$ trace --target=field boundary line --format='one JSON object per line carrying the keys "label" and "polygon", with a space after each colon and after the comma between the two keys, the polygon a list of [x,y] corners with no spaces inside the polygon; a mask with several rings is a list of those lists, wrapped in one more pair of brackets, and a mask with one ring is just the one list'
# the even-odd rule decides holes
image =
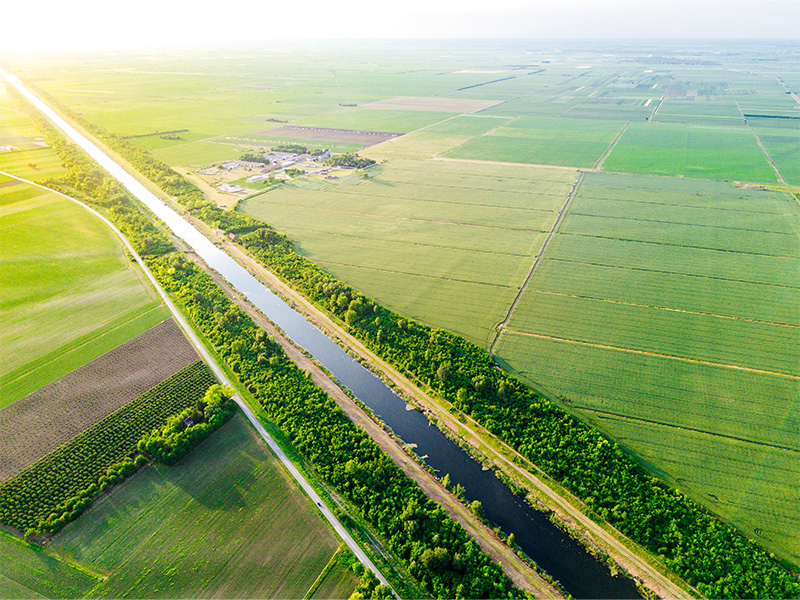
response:
{"label": "field boundary line", "polygon": [[[770,230],[740,228],[726,225],[718,225],[703,223],[693,223],[635,217],[619,215],[600,215],[588,213],[573,212],[571,216],[580,216],[601,219],[613,219],[646,223],[653,223],[678,226],[683,227],[695,227],[734,231],[746,233],[761,233],[790,236],[796,238],[797,234],[793,232],[774,231]],[[772,214],[770,213],[756,213],[759,214]]]}
{"label": "field boundary line", "polygon": [[[396,593],[388,581],[341,524],[336,517],[281,448],[238,394],[234,394],[233,398],[245,416],[299,486],[339,536],[355,554],[361,562],[376,574],[382,585],[388,585],[397,598]],[[195,347],[198,353],[209,366],[222,384],[234,388],[223,370],[216,362],[187,321],[157,281],[143,260],[120,230],[104,216],[89,206],[61,192],[55,191],[40,184],[11,175],[8,175],[24,182],[55,193],[79,205],[100,219],[118,236],[140,266],[167,306],[187,338]],[[28,91],[20,85],[23,90]]]}
{"label": "field boundary line", "polygon": [[542,259],[549,244],[555,234],[567,211],[568,207],[576,192],[583,178],[584,173],[582,170],[578,176],[562,207],[555,222],[531,268],[523,284],[511,304],[503,321],[496,326],[496,332],[489,350],[490,357],[494,355],[494,350],[501,333],[505,328],[511,317],[514,310]]}
{"label": "field boundary line", "polygon": [[702,246],[672,243],[660,241],[644,240],[605,235],[592,235],[581,233],[565,232],[561,235],[587,238],[612,240],[624,242],[633,242],[652,245],[697,250],[702,250],[715,252],[735,254],[751,256],[758,256],[772,258],[794,260],[800,260],[799,256],[778,255],[739,250],[725,249]]}
{"label": "field boundary line", "polygon": [[[303,232],[325,235],[340,238],[347,238],[355,240],[374,242],[375,241],[390,242],[398,244],[404,244],[408,246],[416,246],[441,249],[447,249],[508,257],[525,258],[529,257],[530,254],[514,253],[503,251],[497,251],[473,248],[464,248],[455,246],[434,244],[430,243],[399,240],[400,239],[391,240],[364,236],[351,233],[343,233],[332,231],[326,231],[317,229],[303,228]],[[293,227],[286,227],[282,229],[287,232],[298,231]],[[328,261],[329,265],[335,263]]]}
{"label": "field boundary line", "polygon": [[[737,100],[736,105],[748,130],[752,133],[754,137],[776,175],[780,183],[784,185],[787,185],[776,165],[774,163],[770,155],[764,146],[759,136],[748,122]],[[794,99],[797,99],[796,95]]]}
{"label": "field boundary line", "polygon": [[607,415],[623,419],[645,423],[670,428],[683,430],[732,440],[759,446],[763,446],[796,453],[800,453],[800,449],[764,442],[757,441],[728,434],[709,431],[697,428],[668,423],[660,421],[598,409],[594,409],[590,407],[576,404],[572,404],[571,407],[601,415]]}
{"label": "field boundary line", "polygon": [[651,351],[641,350],[578,340],[547,335],[520,331],[509,329],[505,329],[509,334],[530,337],[586,346],[629,353],[669,359],[686,362],[749,372],[791,379],[794,380],[800,380],[800,375],[795,375],[743,366],[715,362],[702,359],[697,359],[665,354]]}
{"label": "field boundary line", "polygon": [[707,279],[752,285],[766,286],[792,290],[796,290],[800,289],[796,286],[731,278],[727,277],[689,273],[659,269],[650,269],[642,267],[618,265],[578,260],[556,257],[552,257],[548,260],[564,262],[575,264],[645,272]]}
{"label": "field boundary line", "polygon": [[504,284],[496,284],[484,282],[446,277],[411,273],[389,269],[376,267],[369,267],[331,261],[320,260],[319,264],[325,264],[385,273],[418,277],[426,279],[431,279],[455,282],[456,283],[462,283],[480,285],[490,287],[514,289],[513,286]]}
{"label": "field boundary line", "polygon": [[630,123],[630,121],[627,121],[620,130],[612,141],[609,147],[596,164],[593,170],[595,172],[599,172],[603,164],[614,148],[623,135]]}
{"label": "field boundary line", "polygon": [[507,162],[472,159],[464,159],[441,156],[435,156],[429,160],[435,160],[449,162],[455,162],[471,164],[483,164],[491,166],[495,165],[519,167],[525,167],[556,170],[574,171],[582,172],[583,168],[577,167],[554,165],[540,164]]}
{"label": "field boundary line", "polygon": [[[617,202],[631,204],[638,204],[647,206],[651,205],[660,206],[666,206],[678,208],[687,208],[691,209],[720,211],[728,213],[740,213],[766,215],[775,216],[777,213],[766,211],[751,210],[739,208],[733,210],[724,207],[704,206],[689,204],[678,204],[666,202],[659,202],[640,200],[632,200],[620,198],[612,198],[601,196],[593,196],[586,199],[589,200],[596,200],[606,202]],[[714,194],[702,194],[701,197],[714,197]],[[770,191],[777,191],[784,192],[787,190],[781,189],[770,189]]]}
{"label": "field boundary line", "polygon": [[800,328],[800,325],[774,321],[770,321],[725,315],[710,312],[696,311],[671,307],[632,302],[623,301],[577,294],[573,294],[542,290],[535,290],[535,293],[539,293],[551,295],[596,301],[606,303],[662,310],[672,312],[702,316],[760,324],[793,328]]}
{"label": "field boundary line", "polygon": [[[440,220],[441,219],[427,219],[405,216],[385,215],[355,211],[314,206],[306,208],[323,212],[365,216],[367,217],[396,219],[408,221],[461,226],[485,229],[495,229],[539,233],[543,233],[547,230],[525,228],[499,226],[493,225],[487,225]],[[291,207],[291,204],[274,202],[270,204]]]}

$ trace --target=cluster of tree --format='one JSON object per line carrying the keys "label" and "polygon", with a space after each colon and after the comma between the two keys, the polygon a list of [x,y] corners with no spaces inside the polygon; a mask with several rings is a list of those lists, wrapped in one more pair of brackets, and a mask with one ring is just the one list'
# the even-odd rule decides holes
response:
{"label": "cluster of tree", "polygon": [[261,154],[249,153],[245,153],[241,155],[240,160],[250,162],[256,162],[264,164],[270,164],[271,159]]}
{"label": "cluster of tree", "polygon": [[238,239],[254,256],[317,304],[341,320],[378,355],[430,387],[525,456],[584,501],[611,524],[661,558],[671,568],[709,597],[800,597],[800,583],[756,543],[745,538],[678,491],[651,476],[614,443],[531,390],[519,380],[498,368],[489,353],[455,334],[428,327],[406,319],[369,300],[297,254],[288,238],[265,226]]}
{"label": "cluster of tree", "polygon": [[357,153],[345,153],[328,158],[324,164],[327,166],[340,166],[361,169],[365,169],[375,164],[375,161],[371,159],[359,157]]}
{"label": "cluster of tree", "polygon": [[165,465],[174,465],[235,414],[236,405],[231,399],[233,391],[229,388],[216,384],[208,389],[204,397],[188,408],[167,419],[166,424],[141,438],[137,445],[139,452],[149,455]]}
{"label": "cluster of tree", "polygon": [[147,462],[142,456],[136,457],[137,444],[144,434],[161,425],[171,416],[193,406],[216,381],[206,364],[198,361],[168,378],[143,395],[117,410],[0,486],[0,522],[24,532],[29,536],[42,531],[57,532],[67,523],[77,518],[91,504],[95,497],[109,486],[123,479]]}
{"label": "cluster of tree", "polygon": [[272,150],[278,152],[290,153],[299,154],[307,154],[308,152],[307,147],[297,144],[283,144],[272,147]]}
{"label": "cluster of tree", "polygon": [[362,600],[366,599],[377,600],[393,600],[394,596],[389,586],[381,585],[376,575],[369,569],[367,569],[358,563],[356,563],[353,570],[359,577],[359,581],[354,592],[350,595],[349,600]]}
{"label": "cluster of tree", "polygon": [[462,527],[453,521],[402,472],[364,431],[353,424],[328,395],[314,385],[294,363],[287,359],[280,346],[252,322],[247,315],[226,298],[210,277],[189,262],[161,257],[150,261],[150,267],[157,279],[185,309],[222,358],[263,407],[268,418],[282,430],[297,451],[311,464],[322,479],[355,507],[361,515],[382,537],[415,578],[434,596],[452,598],[477,597],[506,597],[520,592],[512,587],[500,568],[476,547]]}

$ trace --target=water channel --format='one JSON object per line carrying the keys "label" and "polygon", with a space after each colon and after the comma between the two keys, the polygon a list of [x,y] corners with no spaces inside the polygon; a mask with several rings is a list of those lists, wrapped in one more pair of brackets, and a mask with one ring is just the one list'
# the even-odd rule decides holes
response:
{"label": "water channel", "polygon": [[441,476],[449,472],[452,485],[461,484],[469,501],[478,500],[482,503],[486,517],[507,533],[514,533],[517,544],[575,598],[641,598],[631,579],[612,576],[608,568],[586,552],[584,548],[550,522],[548,518],[515,495],[489,470],[484,470],[480,464],[442,433],[419,411],[407,409],[405,402],[372,373],[351,357],[322,332],[285,303],[152,193],[23,86],[13,75],[10,82],[71,138],[136,196],[178,236],[191,246],[198,255],[284,331],[289,338],[307,350],[363,402],[373,410],[401,439],[415,448],[415,452]]}

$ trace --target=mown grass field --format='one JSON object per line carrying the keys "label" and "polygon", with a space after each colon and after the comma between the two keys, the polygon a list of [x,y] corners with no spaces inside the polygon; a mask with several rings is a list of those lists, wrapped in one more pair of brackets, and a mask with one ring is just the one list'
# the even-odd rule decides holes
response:
{"label": "mown grass field", "polygon": [[[150,467],[128,480],[55,538],[50,548],[71,561],[89,565],[107,577],[93,592],[92,596],[116,598],[127,597],[174,598],[178,597],[303,598],[339,546],[335,536],[242,417],[238,416],[175,467]],[[347,598],[354,588],[338,583],[332,589]]]}
{"label": "mown grass field", "polygon": [[165,319],[168,313],[137,267],[128,260],[119,241],[103,223],[80,207],[50,192],[22,183],[0,187],[0,274],[3,284],[0,294],[0,311],[4,325],[0,334],[0,341],[6,350],[0,365],[0,376],[4,391],[0,407],[7,405]]}
{"label": "mown grass field", "polygon": [[486,347],[493,336],[493,329],[504,317],[508,306],[524,281],[577,176],[575,172],[524,167],[502,167],[439,161],[420,162],[394,159],[370,170],[370,180],[351,175],[339,181],[322,181],[319,185],[289,184],[242,203],[241,210],[271,224],[294,238],[303,253],[369,296],[410,317],[451,329]]}
{"label": "mown grass field", "polygon": [[753,537],[796,563],[800,557],[800,547],[794,532],[800,528],[797,487],[800,442],[797,400],[800,394],[800,233],[796,227],[799,207],[787,194],[737,189],[722,183],[700,183],[587,173],[554,238],[500,338],[495,352],[513,371],[623,444],[650,467]]}

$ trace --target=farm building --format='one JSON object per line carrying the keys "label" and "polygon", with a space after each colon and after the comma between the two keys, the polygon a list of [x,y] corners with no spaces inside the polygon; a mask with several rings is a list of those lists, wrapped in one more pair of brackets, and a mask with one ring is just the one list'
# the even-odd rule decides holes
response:
{"label": "farm building", "polygon": [[239,192],[245,190],[242,186],[226,183],[222,183],[218,188],[221,192],[234,193]]}

